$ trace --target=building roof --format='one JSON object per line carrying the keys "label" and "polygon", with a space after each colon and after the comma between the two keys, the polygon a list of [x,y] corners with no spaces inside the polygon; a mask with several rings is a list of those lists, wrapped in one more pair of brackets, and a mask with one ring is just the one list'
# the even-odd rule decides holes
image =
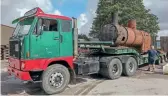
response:
{"label": "building roof", "polygon": [[10,27],[8,28],[13,28],[14,30],[14,27],[8,26],[9,25],[0,24],[1,26]]}

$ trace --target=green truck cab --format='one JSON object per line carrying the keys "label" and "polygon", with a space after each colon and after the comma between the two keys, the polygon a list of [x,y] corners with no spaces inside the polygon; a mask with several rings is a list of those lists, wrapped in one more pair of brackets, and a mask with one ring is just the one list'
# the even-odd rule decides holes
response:
{"label": "green truck cab", "polygon": [[75,18],[71,18],[64,16],[53,15],[44,13],[41,9],[37,7],[25,13],[24,16],[17,19],[11,23],[18,23],[9,42],[10,46],[10,54],[8,70],[9,74],[14,74],[18,78],[22,80],[29,81],[38,82],[40,81],[42,85],[42,89],[48,94],[52,94],[62,92],[71,81],[75,80],[75,77],[78,75],[100,74],[103,76],[113,80],[119,78],[123,74],[127,76],[131,76],[134,75],[139,65],[143,64],[148,63],[148,55],[140,53],[134,48],[130,47],[111,47],[112,42],[106,41],[99,41],[91,42],[93,41],[85,42],[78,42],[77,25],[77,21]]}
{"label": "green truck cab", "polygon": [[[56,63],[61,64],[63,65],[58,67],[62,67],[66,66],[65,71],[73,69],[73,36],[72,19],[68,17],[55,15],[46,14],[39,8],[35,8],[25,13],[24,16],[13,21],[12,23],[17,23],[17,25],[10,40],[10,52],[9,65],[8,70],[10,74],[14,74],[14,75],[22,80],[37,81],[41,80],[42,79],[38,76],[41,76],[43,71],[48,69],[47,68],[52,65]],[[59,74],[58,79],[60,79],[62,75]],[[65,82],[69,82],[68,78],[67,81]]]}

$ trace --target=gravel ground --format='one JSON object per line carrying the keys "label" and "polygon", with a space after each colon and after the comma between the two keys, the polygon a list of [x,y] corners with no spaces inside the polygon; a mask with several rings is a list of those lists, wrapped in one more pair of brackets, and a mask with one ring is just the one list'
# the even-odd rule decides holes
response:
{"label": "gravel ground", "polygon": [[[137,70],[136,75],[132,77],[126,77],[122,76],[121,78],[114,80],[107,80],[107,79],[97,75],[87,76],[86,76],[82,78],[79,77],[77,80],[77,84],[71,85],[68,86],[65,91],[59,94],[60,95],[168,95],[168,85],[167,87],[168,81],[168,75],[163,75],[162,72],[162,66],[157,66],[157,69],[155,73],[151,73],[144,70],[148,68],[146,67],[141,67],[141,68]],[[8,74],[6,68],[7,63],[3,62],[1,62],[1,94],[4,95],[45,95],[45,94],[40,87],[40,83],[25,83],[22,81],[13,77],[14,76],[8,76]]]}

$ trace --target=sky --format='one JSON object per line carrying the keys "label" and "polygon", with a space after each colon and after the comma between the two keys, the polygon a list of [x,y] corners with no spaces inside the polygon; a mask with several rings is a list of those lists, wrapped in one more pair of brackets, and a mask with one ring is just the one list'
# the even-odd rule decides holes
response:
{"label": "sky", "polygon": [[[33,8],[38,6],[39,7],[46,13],[47,13],[66,16],[70,17],[74,17],[78,19],[78,23],[79,33],[88,34],[92,24],[93,20],[94,19],[96,15],[95,10],[96,12],[98,1],[100,0],[1,0],[1,24],[4,24],[10,26],[15,27],[15,25],[12,25],[11,22],[12,20],[21,16],[27,11]],[[158,34],[160,36],[168,35],[168,9],[168,0],[143,0],[144,4],[147,9],[151,9],[151,12],[159,17],[159,25],[161,29]]]}

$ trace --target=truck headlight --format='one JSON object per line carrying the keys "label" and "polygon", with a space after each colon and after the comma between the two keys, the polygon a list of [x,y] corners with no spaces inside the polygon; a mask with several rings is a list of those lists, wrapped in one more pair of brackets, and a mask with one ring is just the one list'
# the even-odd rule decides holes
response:
{"label": "truck headlight", "polygon": [[15,51],[19,51],[19,45],[17,44],[15,44]]}

